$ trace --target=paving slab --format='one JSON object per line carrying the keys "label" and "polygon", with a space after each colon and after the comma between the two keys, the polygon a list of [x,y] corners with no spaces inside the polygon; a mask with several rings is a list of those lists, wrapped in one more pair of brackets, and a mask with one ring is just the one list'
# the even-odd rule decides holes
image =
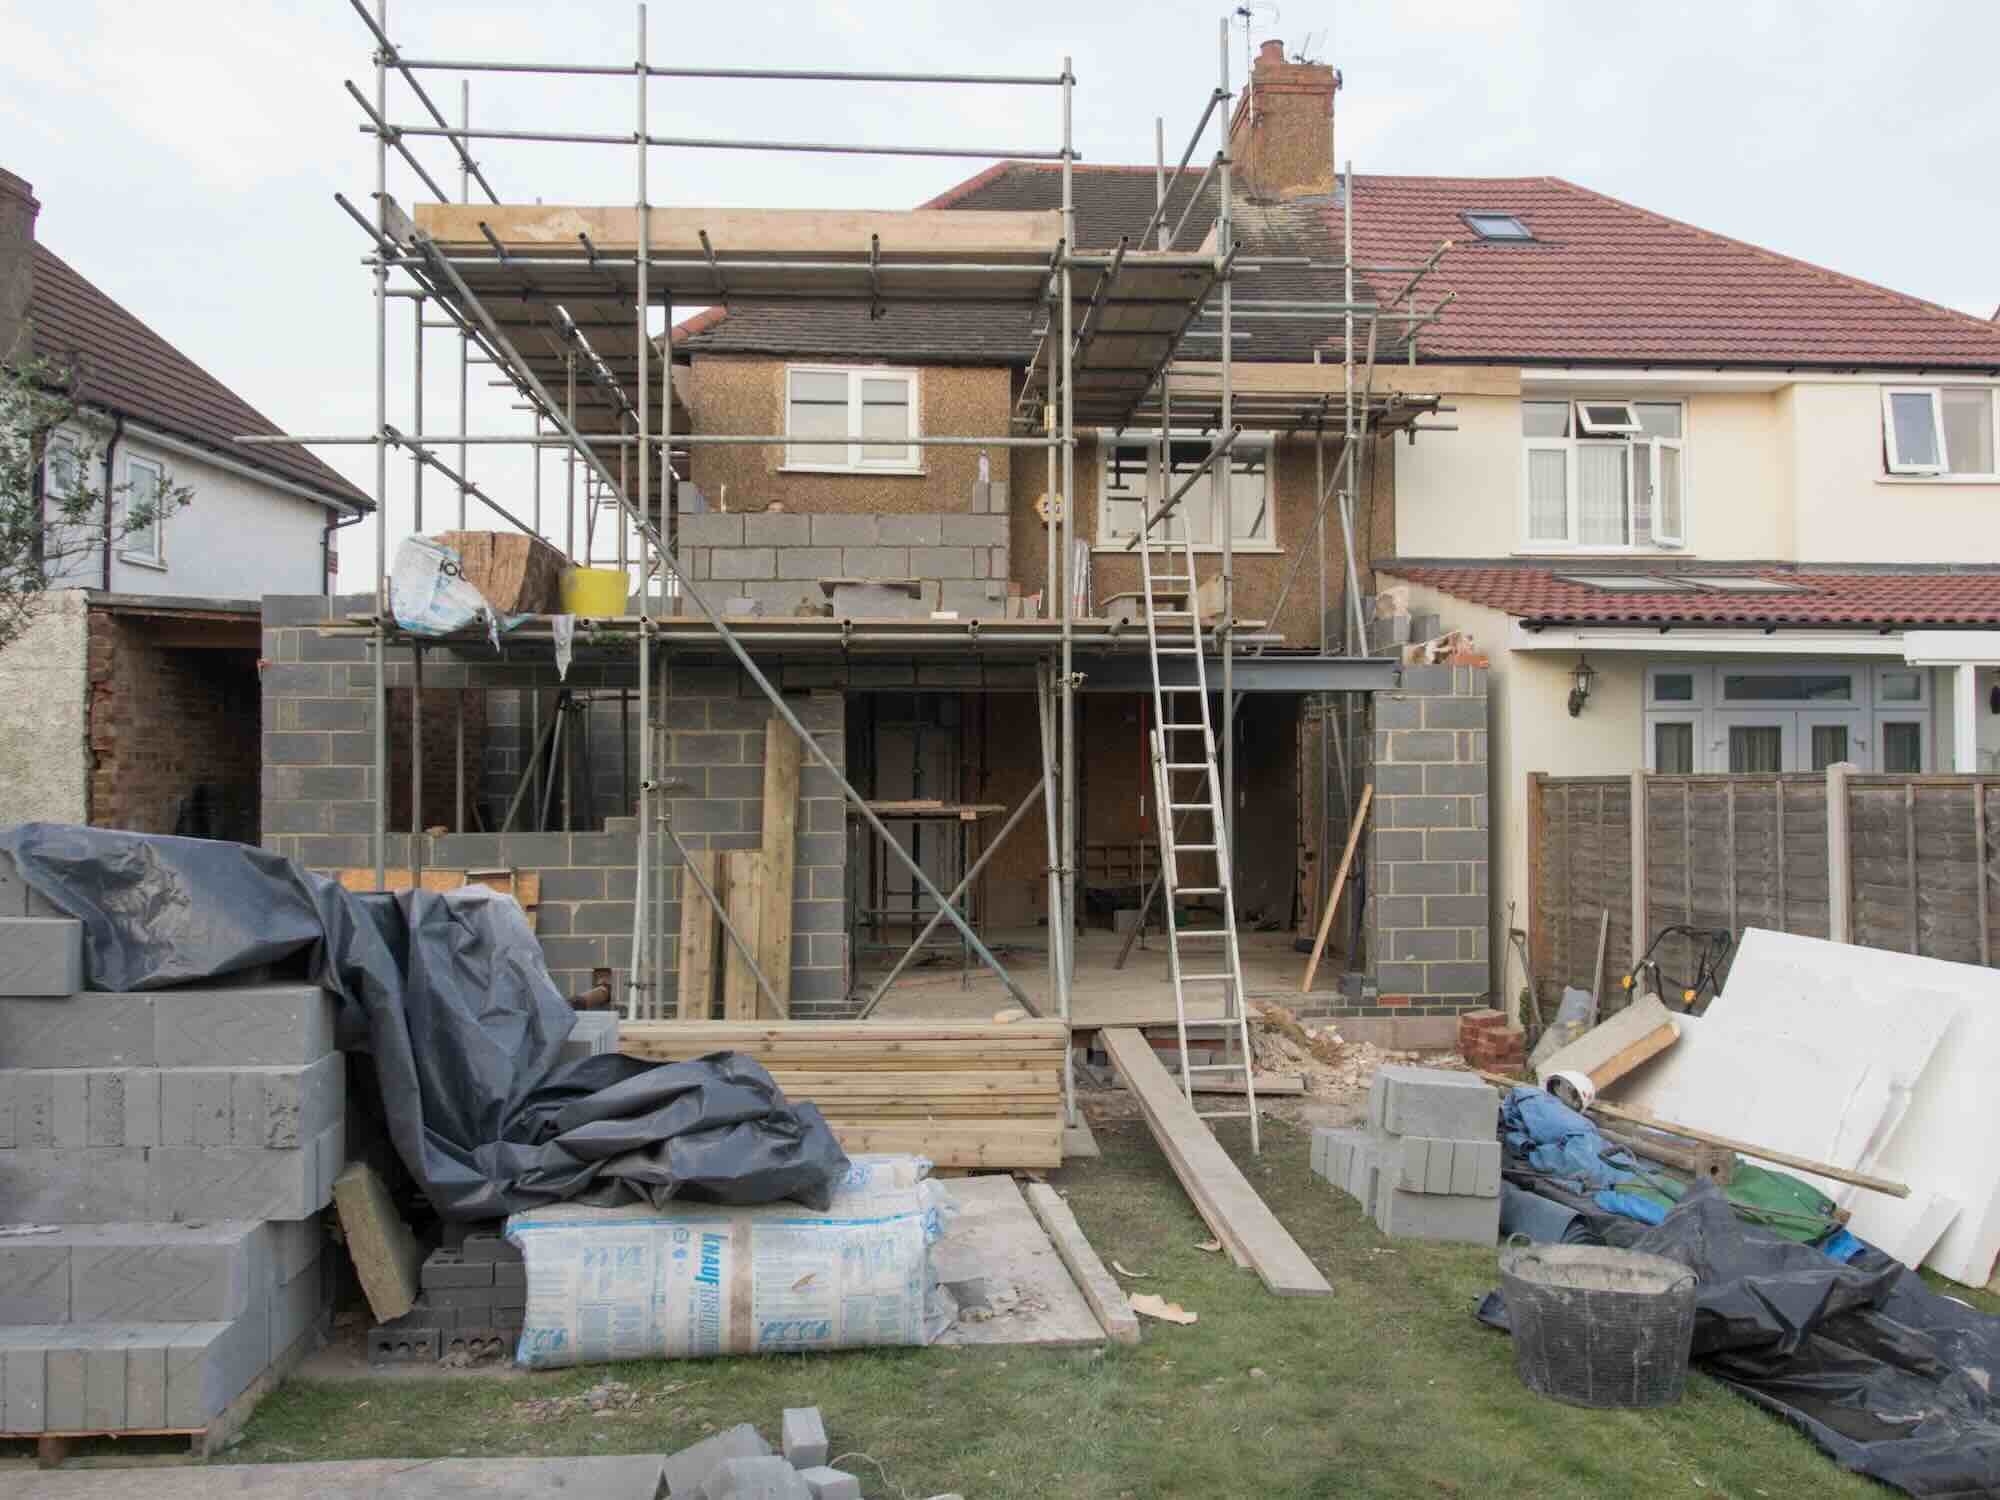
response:
{"label": "paving slab", "polygon": [[1078,1346],[1103,1344],[1106,1335],[1011,1175],[991,1174],[950,1180],[947,1185],[961,1212],[931,1251],[933,1267],[941,1283],[983,1281],[990,1317],[958,1320],[937,1339],[940,1344]]}
{"label": "paving slab", "polygon": [[549,1458],[381,1459],[307,1464],[209,1465],[178,1468],[59,1470],[19,1475],[8,1493],[19,1500],[216,1500],[225,1496],[256,1500],[455,1500],[455,1496],[499,1500],[572,1495],[578,1500],[653,1500],[660,1490],[663,1463],[659,1456],[619,1456]]}

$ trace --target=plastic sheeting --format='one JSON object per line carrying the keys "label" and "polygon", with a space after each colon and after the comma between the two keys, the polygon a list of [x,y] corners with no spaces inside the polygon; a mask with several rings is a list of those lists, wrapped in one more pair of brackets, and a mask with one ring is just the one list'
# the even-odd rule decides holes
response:
{"label": "plastic sheeting", "polygon": [[448,1219],[489,1219],[567,1199],[607,1206],[681,1199],[735,1205],[794,1199],[823,1211],[849,1163],[815,1105],[789,1102],[760,1063],[733,1053],[658,1065],[613,1054],[558,1061],[575,1015],[549,979],[535,936],[514,901],[484,888],[358,895],[266,851],[234,844],[49,824],[26,824],[0,833],[25,882],[83,924],[87,984],[98,991],[139,991],[236,974],[305,953],[313,980],[340,997],[339,1045],[373,1059],[392,1143],[439,1213]]}
{"label": "plastic sheeting", "polygon": [[[1796,1425],[1842,1465],[1917,1496],[2000,1496],[2000,1418],[1990,1386],[2000,1365],[2000,1321],[1932,1291],[1916,1274],[1874,1251],[1843,1265],[1816,1250],[1739,1221],[1720,1189],[1704,1181],[1659,1225],[1637,1235],[1629,1246],[1689,1265],[1698,1279],[1693,1355],[1696,1366]],[[1478,1316],[1493,1327],[1507,1328],[1504,1301],[1496,1291],[1482,1302]]]}

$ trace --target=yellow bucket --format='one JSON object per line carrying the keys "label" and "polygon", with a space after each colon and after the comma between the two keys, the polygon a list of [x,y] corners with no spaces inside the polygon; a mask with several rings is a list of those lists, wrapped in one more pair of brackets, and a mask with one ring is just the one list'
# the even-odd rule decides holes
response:
{"label": "yellow bucket", "polygon": [[567,614],[597,617],[621,616],[625,613],[627,601],[627,576],[621,569],[571,568],[563,577],[561,591],[562,610]]}

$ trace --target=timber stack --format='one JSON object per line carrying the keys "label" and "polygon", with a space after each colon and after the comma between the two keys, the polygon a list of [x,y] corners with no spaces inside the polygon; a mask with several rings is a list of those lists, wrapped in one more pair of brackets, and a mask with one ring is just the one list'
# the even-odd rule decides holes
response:
{"label": "timber stack", "polygon": [[742,1023],[725,1021],[626,1022],[620,1029],[620,1051],[649,1061],[679,1061],[732,1050],[762,1062],[790,1099],[815,1102],[848,1152],[913,1152],[941,1167],[1015,1169],[1055,1167],[1062,1163],[1061,1069],[1068,1040],[1063,1022],[1027,1020],[1006,1024],[919,1021]]}

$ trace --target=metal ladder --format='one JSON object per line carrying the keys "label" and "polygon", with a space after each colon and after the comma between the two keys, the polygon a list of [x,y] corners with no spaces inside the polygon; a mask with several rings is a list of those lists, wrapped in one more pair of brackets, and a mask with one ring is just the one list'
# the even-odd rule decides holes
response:
{"label": "metal ladder", "polygon": [[[1183,522],[1179,544],[1181,573],[1156,571],[1156,561],[1173,566],[1175,542],[1155,530],[1172,526],[1171,514],[1156,513],[1142,525],[1139,550],[1154,713],[1150,741],[1169,967],[1174,994],[1182,1087],[1192,1108],[1196,1074],[1217,1073],[1241,1075],[1244,1107],[1195,1112],[1207,1119],[1248,1118],[1254,1154],[1261,1149],[1233,894],[1233,877],[1208,694],[1192,540]],[[1233,1048],[1235,1061],[1191,1065],[1188,1054],[1187,989],[1188,985],[1222,986],[1225,1054]],[[1219,896],[1222,926],[1182,930],[1177,913],[1178,896]],[[1216,872],[1214,885],[1182,885],[1179,856],[1211,854]],[[1192,686],[1165,683],[1164,661],[1183,658],[1193,662]],[[1182,586],[1187,609],[1162,609],[1154,585]],[[1182,843],[1184,832],[1196,841]]]}

